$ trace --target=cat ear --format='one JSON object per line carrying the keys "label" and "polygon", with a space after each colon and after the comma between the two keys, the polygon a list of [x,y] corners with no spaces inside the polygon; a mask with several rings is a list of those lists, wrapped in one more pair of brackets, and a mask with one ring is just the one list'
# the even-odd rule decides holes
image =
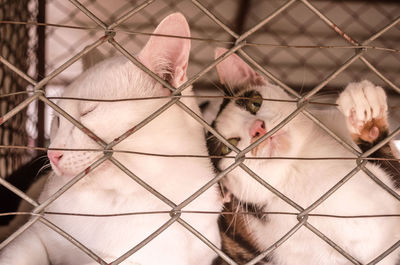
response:
{"label": "cat ear", "polygon": [[[217,71],[221,84],[224,84],[228,86],[232,89],[240,87],[245,87],[249,85],[263,85],[267,84],[267,80],[260,75],[255,71],[236,54],[232,54],[216,66]],[[219,57],[228,50],[224,48],[215,48],[215,58]]]}
{"label": "cat ear", "polygon": [[82,58],[83,70],[85,71],[96,64],[102,61],[106,58],[97,48],[95,48],[88,53],[83,56]]}
{"label": "cat ear", "polygon": [[[190,50],[190,39],[166,37],[163,37],[152,35],[149,40],[138,56],[139,60],[147,67],[159,76],[174,86],[177,87],[186,81],[186,73],[188,65],[188,61]],[[190,31],[189,26],[184,16],[180,13],[174,13],[165,18],[158,26],[153,34],[170,35],[184,37],[190,37]]]}

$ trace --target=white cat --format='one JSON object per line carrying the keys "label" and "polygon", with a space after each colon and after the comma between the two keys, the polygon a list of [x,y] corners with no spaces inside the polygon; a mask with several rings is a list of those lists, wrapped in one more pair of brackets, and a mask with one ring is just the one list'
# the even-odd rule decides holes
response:
{"label": "white cat", "polygon": [[[46,211],[57,212],[99,214],[114,214],[130,212],[169,211],[170,207],[134,181],[108,160],[82,179],[47,207]],[[169,213],[111,217],[95,217],[50,215],[44,214],[46,218],[69,234],[107,262],[112,262],[138,244],[171,218]],[[214,174],[210,161],[202,158],[172,158],[115,152],[113,156],[136,175],[175,204],[179,204],[213,178]],[[66,89],[63,96],[103,99],[118,99],[170,95],[169,90],[161,85],[124,57],[115,57],[99,63],[84,73]],[[152,121],[118,144],[114,149],[159,154],[184,154],[203,155],[207,154],[203,129],[197,122],[180,108],[174,105]],[[133,127],[166,103],[170,99],[110,102],[94,102],[70,100],[59,100],[58,105],[105,141],[110,142]],[[1,265],[54,265],[99,264],[67,240],[38,221],[3,250],[0,256]],[[163,264],[180,265],[209,264],[216,255],[213,250],[178,223],[174,223],[154,239],[127,259],[122,264],[158,265]],[[152,36],[137,58],[150,69],[177,87],[185,82],[191,40]],[[101,156],[103,152],[61,151],[48,151],[54,173],[49,178],[38,200],[42,202]],[[98,144],[60,115],[56,114],[52,131],[50,148],[68,148],[101,149]],[[183,213],[181,217],[218,247],[220,243],[216,215]],[[154,33],[190,37],[189,27],[183,15],[177,13],[169,16],[162,21]],[[213,186],[182,210],[220,211],[221,205],[217,188]],[[187,97],[181,100],[198,114],[199,110],[195,100]],[[183,95],[193,95],[192,88],[183,90]]]}
{"label": "white cat", "polygon": [[[296,103],[269,101],[263,101],[262,98],[293,100],[281,87],[270,84],[237,56],[233,54],[216,66],[222,84],[232,91],[239,91],[239,95],[252,99],[225,100],[214,124],[216,129],[233,144],[242,150],[263,136],[296,109]],[[244,163],[264,180],[304,209],[311,205],[357,166],[356,160],[321,160],[247,159]],[[307,222],[319,230],[350,255],[363,264],[370,262],[394,244],[400,239],[400,219],[395,217],[377,218],[336,218],[309,216]],[[246,157],[292,157],[305,158],[328,157],[356,157],[304,115],[300,114],[247,154]],[[370,179],[363,171],[359,171],[328,198],[314,209],[309,214],[348,215],[400,214],[400,202]],[[345,115],[349,129],[354,139],[374,142],[382,132],[386,132],[386,96],[382,88],[378,87],[367,81],[350,84],[338,100],[339,108]],[[298,231],[274,251],[269,258],[262,261],[266,264],[293,265],[336,265],[351,264],[351,262],[306,227],[301,227]],[[228,173],[222,184],[239,200],[242,209],[255,209],[266,212],[299,212],[252,178],[239,167]],[[232,244],[244,242],[243,252],[254,250],[260,253],[273,245],[298,223],[296,215],[287,215],[272,214],[265,216],[246,215],[246,226],[240,234],[250,237]],[[380,167],[372,163],[367,163],[366,167],[388,186],[395,189],[389,175]],[[231,150],[214,139],[214,145],[211,154],[228,155],[236,155]],[[325,114],[323,118],[332,129],[346,123],[333,114]],[[399,258],[399,249],[379,262],[379,264],[395,265]],[[234,158],[224,158],[215,161],[218,168],[222,171],[234,162]],[[223,249],[238,249],[234,244],[231,248],[225,244],[235,240],[235,234],[225,236],[222,245]],[[216,58],[225,53],[225,49],[217,49]]]}

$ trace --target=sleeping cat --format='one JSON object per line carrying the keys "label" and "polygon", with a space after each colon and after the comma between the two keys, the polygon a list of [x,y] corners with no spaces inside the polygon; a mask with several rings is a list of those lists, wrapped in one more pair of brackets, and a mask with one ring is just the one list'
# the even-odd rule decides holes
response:
{"label": "sleeping cat", "polygon": [[[257,174],[264,180],[304,209],[311,205],[357,166],[356,160],[323,160],[267,159],[271,157],[356,157],[328,135],[312,121],[301,113],[245,155],[249,158],[267,157],[263,160],[251,159],[245,160],[244,164]],[[312,214],[353,215],[400,214],[400,202],[376,184],[362,171],[358,171],[354,176],[323,202],[310,212],[307,222],[316,228],[354,258],[363,264],[372,261],[400,239],[400,219],[396,217],[376,218],[335,218],[312,216]],[[222,239],[222,248],[239,264],[244,264],[273,245],[298,223],[297,215],[277,214],[263,214],[263,212],[300,212],[285,202],[238,167],[226,175],[222,184],[231,200],[226,203],[227,211],[238,213],[233,215],[222,215],[219,221]],[[242,98],[224,101],[213,125],[230,143],[242,150],[263,136],[297,108],[296,103],[269,101],[263,101],[264,98],[287,100],[294,100],[281,88],[269,83],[237,56],[233,54],[217,65],[217,71],[222,84]],[[388,134],[386,96],[382,88],[378,87],[367,81],[349,84],[338,100],[339,109],[344,115],[345,120],[334,113],[321,112],[319,118],[337,132],[344,131],[345,121],[355,142],[365,151]],[[257,264],[302,265],[333,265],[351,264],[349,260],[308,229],[303,226],[286,241]],[[399,183],[400,176],[391,175],[395,170],[385,172],[381,167],[373,163],[367,163],[366,167],[390,188],[395,189],[395,183]],[[213,135],[208,138],[208,145],[211,155],[236,155]],[[214,159],[214,163],[219,170],[225,169],[235,161],[233,158]],[[395,250],[378,264],[396,264],[399,258],[399,250]],[[373,155],[377,156],[383,150],[387,156],[388,150],[385,146]],[[216,58],[224,53],[226,49],[217,49]],[[222,259],[217,259],[213,264],[226,264]],[[252,214],[240,214],[244,211],[252,212]]]}
{"label": "sleeping cat", "polygon": [[[107,159],[47,207],[46,212],[58,212],[92,214],[113,214],[135,212],[170,211],[171,207],[146,190],[109,161]],[[109,217],[66,216],[45,214],[44,217],[65,231],[108,263],[116,259],[138,244],[170,219],[173,213],[152,214]],[[112,156],[137,176],[175,204],[179,204],[209,181],[214,175],[211,163],[208,159],[162,157],[115,152]],[[115,57],[99,63],[84,73],[66,89],[63,96],[103,99],[116,99],[140,97],[167,96],[171,92],[123,57]],[[120,150],[161,154],[183,154],[206,155],[207,150],[202,127],[179,107],[173,105],[155,119],[115,146],[114,150]],[[59,101],[58,105],[105,141],[109,143],[133,127],[166,103],[169,99],[109,102],[78,101],[65,99]],[[18,237],[0,253],[0,265],[35,265],[56,264],[70,265],[98,263],[57,233],[39,221]],[[168,264],[175,265],[210,264],[216,253],[180,224],[175,222],[159,235],[128,258],[121,264],[150,265]],[[150,69],[177,87],[185,82],[191,40],[152,36],[137,58]],[[103,156],[103,152],[49,150],[48,154],[53,170],[39,199],[42,203],[79,173],[86,170],[94,161]],[[53,124],[50,148],[70,148],[101,149],[98,144],[56,112]],[[218,247],[220,243],[216,215],[182,213],[181,217]],[[162,21],[154,33],[190,37],[189,27],[184,17],[178,13],[169,16]],[[182,210],[219,211],[221,206],[217,187],[213,186]],[[198,114],[200,110],[192,97],[186,97],[181,100]],[[192,96],[192,89],[188,88],[181,93]]]}

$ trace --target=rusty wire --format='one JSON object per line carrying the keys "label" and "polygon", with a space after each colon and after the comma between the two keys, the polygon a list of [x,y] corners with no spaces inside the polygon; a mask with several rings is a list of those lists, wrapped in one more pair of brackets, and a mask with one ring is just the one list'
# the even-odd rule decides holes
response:
{"label": "rusty wire", "polygon": [[[341,45],[287,45],[268,43],[246,42],[246,46],[272,47],[279,48],[309,49],[369,49],[378,50],[395,53],[400,53],[399,49],[390,48],[371,45],[359,45],[355,46],[347,45],[349,46]],[[174,38],[187,39],[195,41],[211,42],[215,43],[224,44],[235,44],[235,42],[233,41],[222,40],[207,38],[192,37],[180,36],[161,34],[149,33],[151,32],[134,31],[119,29],[113,30],[117,33],[121,33],[133,35],[156,36]],[[93,30],[100,31],[104,30],[94,27],[90,27],[70,25],[63,24],[47,23],[40,23],[33,21],[29,22],[19,21],[12,21],[2,20],[0,24],[32,25],[35,26],[49,27],[64,28],[80,30]]]}

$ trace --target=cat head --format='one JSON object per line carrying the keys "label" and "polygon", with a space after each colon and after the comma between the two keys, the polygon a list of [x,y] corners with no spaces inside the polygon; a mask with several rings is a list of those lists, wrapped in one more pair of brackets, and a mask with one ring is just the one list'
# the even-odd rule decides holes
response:
{"label": "cat head", "polygon": [[[232,95],[244,98],[234,99],[224,99],[214,124],[215,129],[223,135],[228,141],[242,150],[246,148],[267,133],[281,122],[296,108],[296,103],[289,102],[269,101],[263,99],[293,100],[282,88],[271,84],[242,60],[239,56],[232,54],[216,66],[220,81]],[[251,158],[264,157],[297,156],[304,138],[302,134],[307,130],[303,124],[301,117],[297,117],[290,122],[245,155]],[[252,186],[248,191],[262,190],[266,190],[241,169],[237,168],[228,174],[225,183],[237,198],[242,198],[243,191]],[[275,160],[266,160],[249,159],[244,163],[270,183],[277,180],[270,180],[266,174],[268,171],[271,175],[278,174],[286,167],[281,165],[291,161]],[[232,151],[213,136],[208,136],[208,146],[212,155],[235,155],[236,153]],[[235,161],[231,157],[213,161],[219,170],[223,170]],[[226,49],[218,48],[215,53],[216,58],[225,53]],[[247,201],[257,202],[257,198],[247,198]],[[249,192],[248,197],[256,193]]]}
{"label": "cat head", "polygon": [[[114,57],[98,63],[84,73],[65,89],[63,96],[96,99],[113,99],[155,97],[170,95],[171,91],[163,86],[124,57]],[[57,104],[74,118],[80,122],[107,143],[113,140],[132,128],[168,101],[164,99],[109,102],[76,100],[61,99]],[[140,62],[159,76],[177,88],[187,80],[186,74],[190,49],[190,39],[151,36],[149,40],[137,57]],[[167,143],[177,137],[184,138],[182,130],[197,126],[192,123],[186,123],[190,117],[174,106],[119,144],[113,149],[118,149],[160,153],[169,151],[163,149],[168,148]],[[55,113],[51,131],[50,148],[93,149],[102,149],[99,145],[85,133],[59,114]],[[49,151],[48,155],[53,169],[57,175],[71,177],[84,170],[98,158],[102,156],[102,152],[78,151]],[[176,13],[165,18],[154,31],[155,34],[172,35],[190,37],[189,27],[183,15]],[[195,109],[197,106],[195,102],[187,101],[188,106]],[[129,158],[120,154],[113,154],[128,162]],[[190,87],[182,93],[192,93]]]}

